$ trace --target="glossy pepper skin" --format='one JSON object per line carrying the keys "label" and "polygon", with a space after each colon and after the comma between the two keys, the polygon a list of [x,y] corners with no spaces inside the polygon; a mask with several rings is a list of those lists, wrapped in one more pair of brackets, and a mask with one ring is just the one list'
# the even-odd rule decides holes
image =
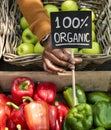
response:
{"label": "glossy pepper skin", "polygon": [[69,107],[61,102],[60,101],[56,101],[55,104],[55,105],[57,108],[57,113],[56,126],[55,130],[62,130],[62,128],[63,122],[69,110]]}
{"label": "glossy pepper skin", "polygon": [[96,128],[90,130],[107,130],[103,127],[98,127]]}
{"label": "glossy pepper skin", "polygon": [[100,126],[105,128],[106,129],[111,129],[111,102],[101,101],[98,102],[93,105],[93,109],[94,123],[95,126],[98,127]]}
{"label": "glossy pepper skin", "polygon": [[8,105],[13,107],[13,109],[11,113],[10,117],[13,122],[11,123],[14,123],[16,125],[20,124],[23,130],[24,129],[28,129],[28,128],[24,115],[24,108],[27,103],[25,102],[23,103],[19,106],[18,106],[12,102],[7,102],[7,106]]}
{"label": "glossy pepper skin", "polygon": [[62,129],[63,130],[72,130],[66,121],[66,118],[63,122]]}
{"label": "glossy pepper skin", "polygon": [[12,107],[6,105],[7,102],[12,100],[11,99],[11,98],[3,93],[1,93],[0,96],[0,104],[2,104],[4,106],[6,114],[7,114],[7,115],[9,119],[12,109]]}
{"label": "glossy pepper skin", "polygon": [[79,105],[75,106],[69,110],[67,115],[66,118],[66,122],[69,126],[71,129],[72,130],[90,130],[92,127],[93,123],[93,119],[92,108],[89,104],[85,103],[80,103],[82,104],[77,104]]}
{"label": "glossy pepper skin", "polygon": [[91,92],[87,94],[87,99],[88,103],[93,104],[94,104],[99,101],[105,101],[110,102],[111,100],[111,95],[110,97],[107,93],[103,92],[97,91],[95,92]]}
{"label": "glossy pepper skin", "polygon": [[37,100],[35,101],[39,100],[43,100],[50,104],[52,104],[55,100],[57,89],[57,87],[54,83],[50,82],[40,82],[36,87],[36,89],[34,95],[34,100]]}
{"label": "glossy pepper skin", "polygon": [[7,124],[8,130],[16,130],[16,126],[12,119],[11,118],[7,120]]}
{"label": "glossy pepper skin", "polygon": [[8,101],[11,101],[11,98],[3,93],[1,93],[0,96],[0,103],[4,105],[6,105],[7,100]]}
{"label": "glossy pepper skin", "polygon": [[11,117],[10,116],[12,109],[11,107],[6,105],[7,101],[11,101],[10,97],[9,97],[6,95],[2,93],[0,95],[0,130],[4,130],[5,129],[7,120]]}
{"label": "glossy pepper skin", "polygon": [[[44,101],[42,100],[38,101],[34,101],[32,100],[31,102],[26,105],[25,104],[24,111],[24,115],[29,129],[32,130],[49,130],[49,119],[48,104]],[[23,98],[28,100],[30,98],[28,97]]]}
{"label": "glossy pepper skin", "polygon": [[[63,96],[67,103],[69,107],[74,107],[73,95],[73,91],[72,87],[67,87],[63,92]],[[76,86],[76,97],[77,103],[86,103],[86,96],[85,92],[81,86],[76,84],[75,88]]]}
{"label": "glossy pepper skin", "polygon": [[0,105],[0,130],[4,130],[6,126],[7,119],[7,115],[4,107],[1,103]]}
{"label": "glossy pepper skin", "polygon": [[15,104],[20,105],[22,102],[22,97],[24,96],[28,96],[32,97],[33,96],[34,88],[34,83],[30,78],[26,77],[18,77],[15,79],[14,80],[11,87],[11,91],[12,99]]}
{"label": "glossy pepper skin", "polygon": [[49,122],[50,130],[56,130],[56,126],[57,112],[57,107],[53,105],[48,104],[49,112]]}

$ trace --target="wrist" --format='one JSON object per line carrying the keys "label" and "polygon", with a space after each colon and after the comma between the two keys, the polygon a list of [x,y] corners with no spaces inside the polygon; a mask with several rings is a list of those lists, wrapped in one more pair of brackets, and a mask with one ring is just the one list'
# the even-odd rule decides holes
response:
{"label": "wrist", "polygon": [[42,46],[45,46],[46,43],[49,38],[50,34],[46,34],[48,35],[44,36],[40,43],[41,43]]}

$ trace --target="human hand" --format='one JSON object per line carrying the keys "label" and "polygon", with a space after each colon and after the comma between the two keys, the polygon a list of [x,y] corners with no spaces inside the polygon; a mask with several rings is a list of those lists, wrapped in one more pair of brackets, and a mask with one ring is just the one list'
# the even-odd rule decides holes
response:
{"label": "human hand", "polygon": [[44,70],[50,73],[64,72],[66,70],[63,68],[72,69],[73,69],[75,64],[83,62],[82,61],[82,59],[80,58],[71,58],[71,56],[69,50],[64,48],[60,49],[53,49],[52,47],[51,36],[49,36],[49,38],[43,43],[44,47],[45,48],[42,56],[43,56],[43,64]]}

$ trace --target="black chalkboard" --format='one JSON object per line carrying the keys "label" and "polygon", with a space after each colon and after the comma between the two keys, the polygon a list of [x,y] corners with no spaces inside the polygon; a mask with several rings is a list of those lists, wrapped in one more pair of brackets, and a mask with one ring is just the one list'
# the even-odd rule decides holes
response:
{"label": "black chalkboard", "polygon": [[51,15],[51,26],[52,40],[52,44],[53,48],[91,48],[92,46],[92,26],[91,11],[66,11],[64,12],[52,12]]}

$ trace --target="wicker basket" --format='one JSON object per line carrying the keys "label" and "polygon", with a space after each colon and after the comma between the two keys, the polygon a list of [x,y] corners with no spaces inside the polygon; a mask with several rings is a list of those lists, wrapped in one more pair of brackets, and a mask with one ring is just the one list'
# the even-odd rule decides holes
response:
{"label": "wicker basket", "polygon": [[91,0],[87,1],[83,0],[85,1],[80,2],[80,5],[83,6],[85,5],[91,8],[95,11],[97,19],[96,24],[96,36],[97,40],[100,45],[102,49],[102,54],[92,55],[87,54],[83,54],[79,57],[82,57],[84,60],[83,64],[78,65],[78,69],[83,69],[85,66],[85,68],[90,66],[91,69],[91,66],[94,70],[95,68],[98,64],[102,64],[107,61],[111,59],[111,30],[111,1],[109,0],[100,0],[96,1],[96,0],[95,1]]}
{"label": "wicker basket", "polygon": [[2,10],[6,9],[6,5],[4,1],[1,0],[0,3],[0,59],[2,56],[4,48],[5,38],[6,36],[5,35],[7,31],[7,26],[6,19],[5,15],[6,17],[6,12]]}
{"label": "wicker basket", "polygon": [[[6,15],[1,16],[5,19],[2,22],[6,31],[5,32],[4,31],[2,36],[1,39],[3,39],[4,48],[3,48],[2,52],[4,61],[14,65],[21,66],[25,66],[31,64],[36,64],[42,62],[42,56],[37,54],[33,54],[22,56],[18,56],[16,53],[16,47],[22,42],[21,37],[22,30],[21,29],[19,23],[19,21],[22,15],[17,4],[15,0],[9,0],[11,1],[3,0],[1,2],[1,6],[3,3],[4,9],[2,12]],[[5,23],[3,22],[5,21]]]}
{"label": "wicker basket", "polygon": [[[111,59],[111,51],[110,47],[111,43],[111,36],[110,38],[111,32],[111,24],[110,26],[111,20],[111,12],[110,7],[111,9],[111,4],[110,0],[78,0],[79,7],[83,7],[84,6],[93,9],[96,15],[97,19],[96,25],[97,27],[96,32],[97,30],[97,40],[100,44],[103,52],[102,53],[102,54],[95,55],[81,54],[76,54],[75,52],[75,57],[81,57],[83,58],[83,62],[75,67],[79,70],[85,68],[90,64],[101,64],[105,62],[106,61]],[[16,53],[16,49],[17,45],[21,42],[21,30],[19,24],[19,20],[21,16],[20,10],[19,9],[15,0],[12,0],[12,3],[10,7],[7,11],[5,16],[8,20],[8,25],[5,43],[4,42],[5,46],[3,53],[3,57],[4,61],[9,62],[7,63],[13,64],[19,66],[24,66],[32,64],[41,64],[42,62],[42,56],[40,55],[35,54],[31,54],[23,56],[18,56]],[[56,5],[59,7],[64,0],[44,0],[44,4],[51,3]],[[9,4],[7,0],[1,0],[6,2],[8,7]]]}

